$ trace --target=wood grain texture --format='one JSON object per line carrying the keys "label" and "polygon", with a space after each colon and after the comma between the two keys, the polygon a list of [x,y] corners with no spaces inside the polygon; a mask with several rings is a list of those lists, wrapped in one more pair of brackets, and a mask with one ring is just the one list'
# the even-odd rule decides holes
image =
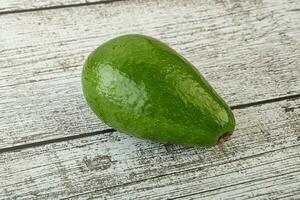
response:
{"label": "wood grain texture", "polygon": [[0,15],[4,13],[10,13],[26,11],[31,11],[41,9],[45,9],[49,8],[54,9],[62,7],[75,6],[84,5],[88,5],[100,3],[106,3],[116,1],[118,0],[0,0]]}
{"label": "wood grain texture", "polygon": [[108,133],[91,137],[57,143],[0,154],[1,167],[0,172],[0,199],[56,199],[60,198],[83,199],[94,198],[107,199],[161,199],[182,197],[186,199],[193,197],[210,199],[220,197],[224,199],[241,199],[266,197],[282,199],[290,194],[296,199],[300,197],[300,167],[300,98],[297,98],[233,111],[237,120],[237,129],[231,140],[221,146],[210,148],[191,148],[174,145],[165,145],[144,141],[118,133]]}
{"label": "wood grain texture", "polygon": [[0,131],[2,135],[0,139],[0,148],[3,148],[106,129],[108,127],[99,121],[88,109],[82,96],[80,80],[80,75],[83,63],[89,52],[103,42],[120,34],[133,33],[140,33],[149,35],[162,40],[169,44],[194,64],[230,105],[235,105],[300,93],[300,48],[300,12],[296,12],[290,9],[300,7],[300,2],[295,0],[277,1],[268,0],[262,1],[187,1],[121,1],[108,4],[20,13],[16,15],[0,15],[1,30],[0,35]]}

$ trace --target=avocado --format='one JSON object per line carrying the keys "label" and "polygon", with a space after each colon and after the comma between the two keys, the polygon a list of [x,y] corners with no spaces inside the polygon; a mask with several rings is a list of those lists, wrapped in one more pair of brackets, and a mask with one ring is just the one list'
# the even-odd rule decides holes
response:
{"label": "avocado", "polygon": [[229,107],[191,63],[165,44],[151,37],[137,34],[131,34],[118,37],[108,41],[100,46],[90,54],[84,65],[82,73],[82,82],[83,92],[88,104],[97,116],[108,125],[121,132],[144,139],[171,144],[183,144],[191,146],[212,146],[223,142],[233,133],[235,126],[234,115]]}

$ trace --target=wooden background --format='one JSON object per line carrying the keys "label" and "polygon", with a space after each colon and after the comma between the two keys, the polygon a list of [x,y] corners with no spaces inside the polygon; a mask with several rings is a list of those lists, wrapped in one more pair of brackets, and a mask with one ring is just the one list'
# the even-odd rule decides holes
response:
{"label": "wooden background", "polygon": [[[300,1],[296,0],[140,0],[46,0],[0,0],[0,199],[220,199],[300,199]],[[176,145],[166,145],[144,141],[116,132],[97,119],[87,106],[82,95],[80,77],[83,63],[89,53],[100,44],[109,39],[127,33],[140,33],[155,37],[167,43],[193,63],[233,109],[237,122],[237,128],[231,140],[223,145],[210,148],[192,148]]]}

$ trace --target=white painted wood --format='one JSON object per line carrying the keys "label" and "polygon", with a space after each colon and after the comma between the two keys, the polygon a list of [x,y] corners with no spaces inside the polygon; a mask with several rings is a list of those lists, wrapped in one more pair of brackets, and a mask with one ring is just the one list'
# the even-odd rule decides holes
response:
{"label": "white painted wood", "polygon": [[46,8],[54,8],[62,6],[67,6],[82,5],[89,4],[110,2],[114,0],[0,0],[0,14],[3,13],[18,11],[28,10]]}
{"label": "white painted wood", "polygon": [[244,1],[240,2],[230,1],[223,2],[211,1],[165,1],[123,1],[107,4],[95,5],[72,8],[65,8],[5,15],[0,16],[0,113],[0,148],[74,135],[108,128],[93,115],[85,104],[81,90],[80,75],[83,63],[88,54],[101,43],[120,34],[133,33],[143,33],[160,39],[169,44],[193,63],[211,83],[230,105],[241,104],[288,95],[299,94],[300,82],[300,48],[300,13],[292,10],[300,6],[300,2],[295,0],[285,1]]}
{"label": "white painted wood", "polygon": [[165,146],[160,144],[147,142],[118,133],[110,133],[52,144],[8,152],[0,154],[1,167],[0,172],[0,199],[56,199],[60,198],[83,199],[93,198],[106,199],[165,199],[169,197],[178,197],[195,194],[189,197],[209,199],[221,198],[226,199],[241,199],[266,197],[284,199],[299,198],[300,176],[300,137],[299,133],[300,99],[298,98],[241,109],[234,111],[237,121],[237,128],[231,140],[221,146],[210,148],[189,148],[181,146]]}

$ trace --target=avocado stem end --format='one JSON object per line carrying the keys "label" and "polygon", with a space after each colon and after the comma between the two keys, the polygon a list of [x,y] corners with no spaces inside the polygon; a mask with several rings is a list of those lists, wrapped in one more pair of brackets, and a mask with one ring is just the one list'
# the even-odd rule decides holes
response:
{"label": "avocado stem end", "polygon": [[230,139],[230,136],[231,134],[227,132],[223,134],[218,140],[218,144],[223,144]]}

